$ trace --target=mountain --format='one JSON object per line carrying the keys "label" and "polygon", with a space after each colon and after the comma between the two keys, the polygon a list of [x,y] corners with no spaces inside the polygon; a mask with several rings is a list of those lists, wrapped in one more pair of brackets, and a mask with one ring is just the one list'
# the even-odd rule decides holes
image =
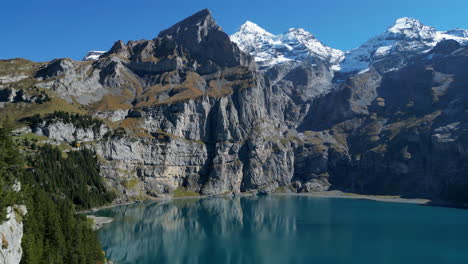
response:
{"label": "mountain", "polygon": [[83,59],[83,61],[93,61],[99,59],[99,57],[103,55],[103,54],[107,52],[105,51],[89,51]]}
{"label": "mountain", "polygon": [[344,55],[342,51],[325,46],[310,33],[301,28],[292,28],[283,34],[277,35],[271,34],[254,23],[248,21],[240,27],[239,31],[231,35],[231,40],[238,45],[240,49],[254,56],[256,62],[262,67],[270,67],[274,65],[292,61],[307,61],[313,64],[315,60],[320,60],[327,61],[334,69],[338,66]]}
{"label": "mountain", "polygon": [[283,191],[302,192],[337,190],[368,194],[426,197],[436,201],[462,205],[468,201],[462,194],[468,189],[468,134],[466,110],[468,103],[468,80],[464,70],[468,68],[468,48],[465,44],[466,30],[439,32],[412,19],[400,19],[388,30],[357,49],[344,54],[325,46],[309,33],[301,29],[292,29],[284,34],[275,36],[248,21],[234,36],[226,35],[207,10],[203,10],[160,32],[154,39],[124,42],[116,41],[112,48],[94,61],[76,61],[64,58],[42,63],[18,59],[0,61],[0,111],[16,121],[18,135],[32,137],[40,143],[53,143],[64,149],[75,149],[81,146],[94,149],[99,157],[100,173],[108,189],[118,194],[115,202],[190,194],[216,195],[245,192],[252,193],[266,193]]}
{"label": "mountain", "polygon": [[399,68],[407,63],[408,59],[415,55],[422,53],[427,52],[442,40],[447,40],[451,39],[463,44],[468,44],[468,30],[459,29],[446,31],[438,31],[432,27],[424,25],[418,20],[412,18],[404,17],[396,20],[394,24],[383,33],[369,40],[359,47],[350,51],[346,52],[345,57],[340,66],[342,72],[354,72],[367,69],[370,65],[375,65],[385,71],[393,70]]}
{"label": "mountain", "polygon": [[383,33],[369,40],[358,48],[345,52],[325,46],[310,33],[302,29],[289,29],[285,34],[274,35],[254,23],[248,21],[240,27],[239,31],[231,35],[231,40],[237,44],[241,50],[254,56],[255,60],[260,67],[269,68],[275,65],[293,61],[306,61],[312,63],[317,60],[327,61],[331,66],[333,70],[345,73],[356,72],[367,69],[370,65],[375,65],[385,71],[393,70],[407,64],[407,59],[415,55],[428,51],[441,41],[450,39],[455,40],[462,44],[468,44],[468,30],[458,29],[443,31],[438,31],[431,27],[424,25],[417,19],[404,17],[396,20],[394,24]]}
{"label": "mountain", "polygon": [[[419,20],[407,17],[396,19],[394,24],[383,33],[369,40],[357,48],[346,52],[326,46],[318,40],[309,32],[301,28],[292,28],[283,34],[275,35],[271,33],[252,22],[248,21],[243,24],[236,33],[230,36],[232,42],[236,43],[241,50],[253,56],[257,64],[264,70],[280,64],[297,61],[304,61],[312,64],[319,60],[327,62],[333,70],[345,73],[363,71],[373,64],[385,71],[393,70],[406,64],[408,59],[414,55],[426,52],[443,40],[455,40],[463,45],[468,44],[468,29],[456,29],[444,31],[438,31],[432,27],[422,24]],[[90,51],[83,60],[95,60],[105,53],[104,51]]]}

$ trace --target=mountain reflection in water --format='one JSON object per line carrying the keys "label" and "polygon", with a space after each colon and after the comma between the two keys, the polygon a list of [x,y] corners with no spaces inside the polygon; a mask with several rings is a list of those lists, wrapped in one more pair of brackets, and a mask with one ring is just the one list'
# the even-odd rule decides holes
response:
{"label": "mountain reflection in water", "polygon": [[112,216],[116,220],[99,231],[99,236],[107,255],[115,264],[132,263],[309,263],[468,263],[468,211],[446,208],[429,207],[408,204],[388,203],[361,200],[283,196],[264,197],[209,198],[203,199],[182,199],[159,203],[147,203],[113,208],[100,211],[99,215]]}

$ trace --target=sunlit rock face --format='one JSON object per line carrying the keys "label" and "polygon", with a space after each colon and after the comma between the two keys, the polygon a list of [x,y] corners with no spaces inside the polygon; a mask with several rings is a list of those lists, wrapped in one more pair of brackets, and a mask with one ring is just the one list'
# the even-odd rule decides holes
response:
{"label": "sunlit rock face", "polygon": [[[0,61],[0,111],[11,111],[26,127],[17,130],[19,134],[35,133],[43,141],[67,148],[88,147],[96,151],[101,173],[108,188],[117,194],[116,202],[172,196],[178,191],[210,195],[247,192],[270,193],[276,191],[308,192],[335,189],[352,192],[445,198],[449,193],[462,193],[466,182],[466,105],[467,32],[460,29],[441,32],[410,18],[401,18],[382,34],[370,40],[355,50],[344,52],[328,47],[304,29],[291,29],[280,35],[274,35],[249,21],[238,32],[230,36],[223,32],[208,10],[202,10],[158,34],[154,39],[124,42],[116,41],[110,50],[88,61],[59,59],[41,64],[20,59]],[[54,122],[32,125],[27,120],[37,114],[43,115],[56,110],[88,114],[103,121],[99,129],[76,126],[70,122]]]}
{"label": "sunlit rock face", "polygon": [[19,264],[21,260],[23,250],[21,246],[21,243],[23,235],[23,223],[22,218],[26,215],[27,211],[25,206],[11,206],[7,208],[7,220],[0,224],[0,264]]}

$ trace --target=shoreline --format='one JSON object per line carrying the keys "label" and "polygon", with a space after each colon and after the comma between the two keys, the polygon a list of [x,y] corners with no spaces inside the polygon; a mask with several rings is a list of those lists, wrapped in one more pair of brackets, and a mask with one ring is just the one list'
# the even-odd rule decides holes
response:
{"label": "shoreline", "polygon": [[431,200],[422,198],[403,198],[399,196],[375,195],[368,195],[362,194],[348,193],[340,191],[334,191],[308,192],[310,193],[293,193],[295,192],[287,193],[274,193],[271,195],[288,196],[286,195],[301,196],[313,197],[322,198],[330,198],[353,199],[359,199],[376,201],[383,202],[402,203],[415,204],[426,205],[431,203]]}
{"label": "shoreline", "polygon": [[92,215],[86,215],[87,219],[89,219],[93,222],[92,227],[93,230],[96,231],[103,227],[106,224],[108,224],[114,221],[114,218],[110,217],[103,217]]}
{"label": "shoreline", "polygon": [[[429,199],[417,198],[402,198],[399,196],[371,195],[356,194],[333,190],[334,191],[327,191],[303,193],[287,192],[280,192],[267,194],[266,196],[299,196],[321,198],[355,199],[378,201],[379,202],[404,203],[409,204],[427,205],[447,207],[446,205],[434,203]],[[257,196],[259,193],[239,193],[237,194],[211,195],[188,196],[178,197],[171,197],[157,198],[140,201],[133,201],[117,204],[113,204],[88,210],[77,212],[80,214],[86,214],[87,217],[93,221],[93,229],[97,230],[101,228],[106,224],[111,223],[114,219],[110,217],[100,217],[93,214],[101,210],[108,209],[120,206],[132,205],[149,202],[169,202],[184,199],[190,199],[221,198],[230,198],[238,196],[241,197]]]}
{"label": "shoreline", "polygon": [[[263,195],[266,196],[299,196],[321,198],[353,199],[369,200],[373,201],[395,203],[412,204],[447,208],[468,209],[468,207],[462,206],[456,206],[456,205],[441,201],[437,201],[423,198],[402,198],[401,196],[381,195],[372,195],[349,193],[336,190],[324,191],[304,193],[286,192],[275,192]],[[110,217],[100,217],[93,214],[101,210],[108,209],[121,206],[132,205],[143,203],[160,202],[169,202],[177,200],[188,199],[224,198],[243,197],[248,197],[257,196],[260,194],[251,192],[250,193],[246,193],[211,195],[185,196],[179,197],[169,197],[171,196],[142,200],[130,201],[122,203],[108,205],[77,212],[79,214],[86,214],[87,217],[93,221],[93,225],[97,231],[99,229],[104,225],[112,222],[114,219]]]}
{"label": "shoreline", "polygon": [[[371,195],[348,193],[334,190],[332,191],[325,191],[304,193],[286,192],[275,192],[265,195],[268,196],[301,196],[323,198],[325,198],[359,199],[370,200],[382,202],[404,203],[428,205],[432,202],[431,200],[422,198],[403,198],[399,196]],[[238,196],[243,197],[257,196],[257,193],[239,193],[235,194],[209,195],[190,196],[156,198],[144,200],[131,201],[103,206],[77,212],[79,214],[91,214],[104,209],[108,209],[116,207],[149,202],[169,202],[174,200],[187,199],[224,198],[229,198]]]}

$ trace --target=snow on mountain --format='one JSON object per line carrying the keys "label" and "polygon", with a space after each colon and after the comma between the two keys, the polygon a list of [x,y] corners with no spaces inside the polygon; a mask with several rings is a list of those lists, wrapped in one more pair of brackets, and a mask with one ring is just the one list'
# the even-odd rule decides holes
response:
{"label": "snow on mountain", "polygon": [[319,41],[310,33],[301,28],[291,28],[285,34],[275,35],[270,33],[254,23],[248,21],[240,27],[239,31],[231,35],[231,40],[237,44],[240,49],[254,56],[256,62],[262,67],[269,67],[286,62],[293,61],[310,61],[312,64],[316,58],[329,62],[333,68],[337,68],[343,57],[344,52],[326,46]]}
{"label": "snow on mountain", "polygon": [[416,54],[428,51],[432,48],[439,42],[443,40],[450,39],[456,40],[462,44],[468,44],[468,30],[460,29],[445,31],[438,31],[432,27],[424,25],[418,20],[413,18],[404,17],[396,20],[394,24],[383,33],[371,39],[359,47],[345,53],[345,57],[340,66],[342,72],[349,72],[360,71],[367,68],[373,63],[378,61],[388,55],[406,52]]}
{"label": "snow on mountain", "polygon": [[[344,72],[359,72],[365,70],[372,64],[394,54],[404,54],[409,57],[429,50],[442,40],[453,39],[464,45],[468,45],[468,30],[462,29],[456,29],[445,31],[438,31],[434,28],[423,24],[419,20],[412,18],[404,17],[396,20],[394,24],[383,33],[369,40],[359,47],[346,52],[326,46],[318,40],[309,32],[301,28],[292,28],[283,34],[275,35],[269,32],[252,22],[248,21],[243,24],[237,32],[230,36],[231,40],[237,44],[241,50],[254,56],[255,60],[260,67],[267,68],[283,63],[293,61],[305,61],[313,64],[318,59],[328,62],[333,70]],[[85,61],[96,60],[106,52],[104,51],[91,51],[82,59]]]}
{"label": "snow on mountain", "polygon": [[89,61],[98,60],[100,56],[101,56],[105,53],[107,52],[105,51],[89,51],[83,59],[83,61]]}

